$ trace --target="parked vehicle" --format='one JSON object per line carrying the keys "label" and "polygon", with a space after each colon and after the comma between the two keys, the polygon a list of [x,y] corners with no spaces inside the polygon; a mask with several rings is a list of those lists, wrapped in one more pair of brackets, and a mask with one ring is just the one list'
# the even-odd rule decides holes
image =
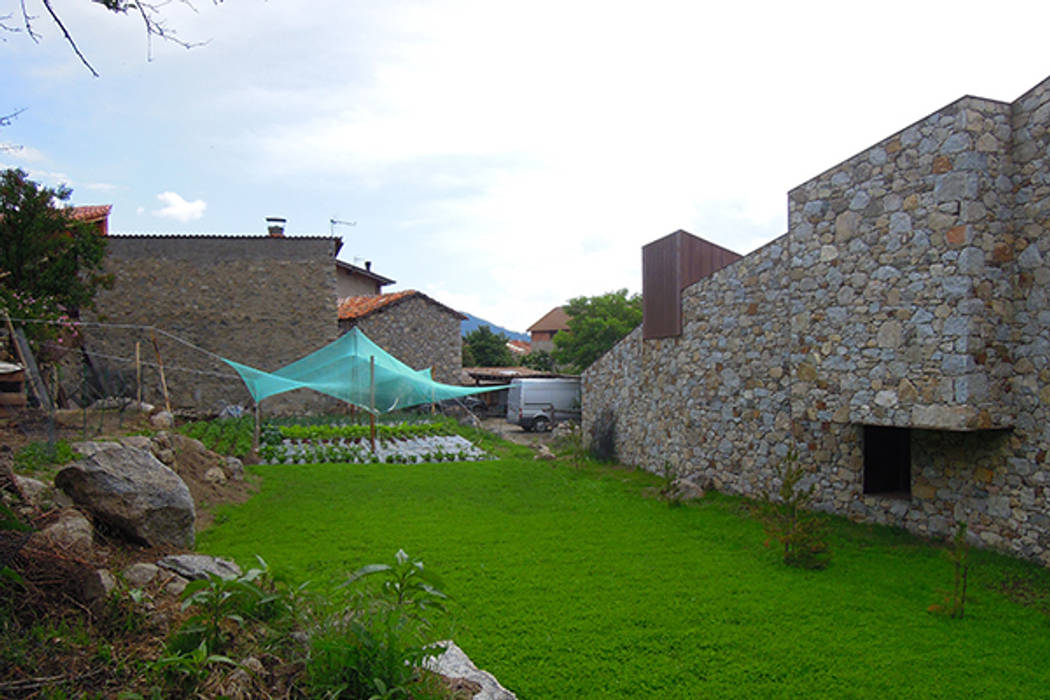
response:
{"label": "parked vehicle", "polygon": [[508,392],[506,417],[508,422],[519,425],[527,431],[545,432],[552,429],[554,425],[566,420],[579,420],[581,415],[580,378],[526,378],[512,380]]}

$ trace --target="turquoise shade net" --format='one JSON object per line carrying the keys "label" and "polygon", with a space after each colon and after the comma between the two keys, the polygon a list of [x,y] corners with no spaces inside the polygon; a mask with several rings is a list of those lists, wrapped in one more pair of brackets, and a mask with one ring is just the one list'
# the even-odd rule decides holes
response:
{"label": "turquoise shade net", "polygon": [[[492,387],[464,387],[439,383],[432,379],[430,369],[415,370],[386,352],[355,327],[325,347],[273,372],[267,372],[224,358],[225,362],[237,371],[256,403],[268,397],[297,389],[306,388],[340,399],[373,413],[384,413],[423,404],[506,388],[502,386]],[[372,369],[374,357],[374,402]]]}

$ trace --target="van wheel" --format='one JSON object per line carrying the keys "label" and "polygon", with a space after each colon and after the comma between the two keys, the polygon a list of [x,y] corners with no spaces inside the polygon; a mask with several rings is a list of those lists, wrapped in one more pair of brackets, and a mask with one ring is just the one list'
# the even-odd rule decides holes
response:
{"label": "van wheel", "polygon": [[550,430],[550,423],[548,419],[542,416],[535,418],[533,425],[533,430],[536,432],[546,432]]}

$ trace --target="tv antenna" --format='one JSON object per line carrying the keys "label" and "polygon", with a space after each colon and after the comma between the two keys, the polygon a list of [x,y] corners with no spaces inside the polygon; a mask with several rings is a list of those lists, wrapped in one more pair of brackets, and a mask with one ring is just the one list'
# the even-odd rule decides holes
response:
{"label": "tv antenna", "polygon": [[350,227],[356,226],[357,221],[348,221],[338,220],[334,218],[330,218],[330,234],[334,236],[334,230],[336,225],[342,225]]}

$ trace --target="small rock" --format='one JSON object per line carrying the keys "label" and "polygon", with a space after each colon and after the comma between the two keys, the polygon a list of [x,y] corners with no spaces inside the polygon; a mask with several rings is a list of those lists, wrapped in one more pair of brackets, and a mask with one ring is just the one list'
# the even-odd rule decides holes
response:
{"label": "small rock", "polygon": [[85,457],[90,457],[102,451],[120,447],[120,443],[114,442],[81,441],[83,442],[75,442],[70,445],[73,451]]}
{"label": "small rock", "polygon": [[217,575],[227,580],[233,579],[242,575],[241,569],[232,561],[200,554],[185,554],[183,555],[168,555],[156,563],[161,567],[167,569],[191,580],[207,578],[208,573]]}
{"label": "small rock", "polygon": [[170,466],[175,462],[175,454],[173,450],[169,449],[156,450],[155,455],[156,459],[165,465]]}
{"label": "small rock", "polygon": [[705,494],[705,490],[694,482],[684,477],[679,477],[672,482],[666,496],[671,500],[680,501],[702,499]]}
{"label": "small rock", "polygon": [[537,460],[542,460],[549,461],[555,459],[555,456],[551,451],[546,445],[540,445],[538,448],[538,452],[534,459]]}
{"label": "small rock", "polygon": [[174,428],[174,417],[169,411],[161,411],[152,415],[149,420],[151,426],[155,428],[164,430]]}
{"label": "small rock", "polygon": [[93,547],[93,527],[91,522],[78,510],[70,508],[61,512],[57,521],[38,532],[33,534],[30,540],[31,546],[41,549],[55,549],[72,554],[81,558],[87,558],[91,555]]}
{"label": "small rock", "polygon": [[87,574],[81,581],[80,592],[81,590],[81,599],[87,604],[92,606],[105,600],[116,586],[116,581],[112,574],[106,569],[97,569]]}
{"label": "small rock", "polygon": [[226,458],[226,464],[225,471],[228,478],[235,481],[242,481],[244,477],[244,466],[242,461],[236,457],[231,456]]}
{"label": "small rock", "polygon": [[499,684],[498,680],[490,673],[477,668],[467,655],[453,641],[444,641],[437,643],[445,647],[445,651],[436,657],[428,659],[423,665],[430,670],[452,678],[464,678],[480,685],[482,690],[474,696],[474,700],[516,700],[516,695]]}
{"label": "small rock", "polygon": [[174,596],[180,596],[190,581],[180,576],[176,575],[164,586],[164,591],[168,594]]}
{"label": "small rock", "polygon": [[146,585],[156,577],[160,570],[156,565],[146,562],[140,562],[130,566],[124,570],[123,575],[124,579],[130,586],[137,587],[141,587]]}
{"label": "small rock", "polygon": [[26,499],[33,503],[37,503],[46,497],[50,487],[46,484],[36,479],[15,474],[14,476],[16,484]]}
{"label": "small rock", "polygon": [[215,484],[226,484],[227,478],[222,468],[215,466],[217,467],[212,467],[207,470],[204,475],[204,479],[209,482]]}
{"label": "small rock", "polygon": [[148,436],[142,435],[134,435],[121,438],[119,443],[125,446],[149,451],[151,448],[151,440]]}
{"label": "small rock", "polygon": [[152,445],[151,449],[157,450],[160,449],[173,449],[172,437],[171,434],[166,431],[161,431],[152,437],[151,441]]}

